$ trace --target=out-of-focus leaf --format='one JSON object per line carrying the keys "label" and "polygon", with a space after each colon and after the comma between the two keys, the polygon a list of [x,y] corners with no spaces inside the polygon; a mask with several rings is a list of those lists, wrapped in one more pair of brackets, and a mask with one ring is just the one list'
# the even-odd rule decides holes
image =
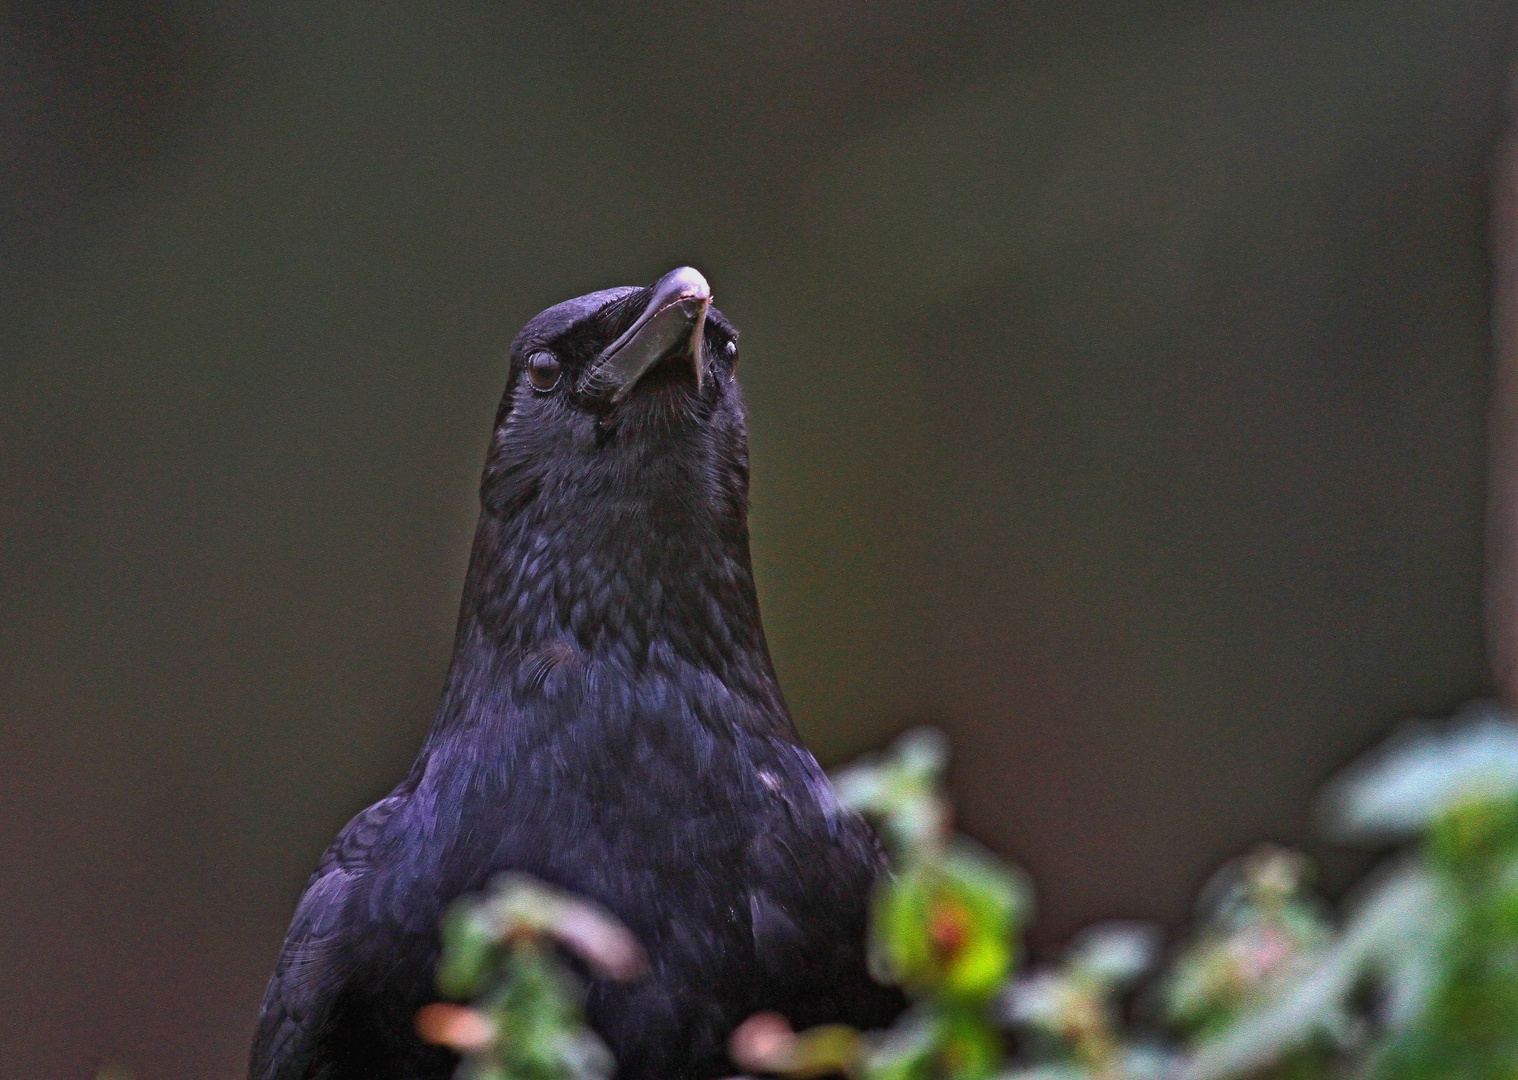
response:
{"label": "out-of-focus leaf", "polygon": [[1159,929],[1151,924],[1113,920],[1090,927],[1078,935],[1071,947],[1071,963],[1090,973],[1092,977],[1112,987],[1128,986],[1148,969],[1157,954],[1160,938]]}
{"label": "out-of-focus leaf", "polygon": [[776,1074],[799,1079],[857,1072],[864,1049],[863,1038],[856,1029],[843,1025],[822,1025],[798,1034],[792,1030],[787,1019],[776,1013],[764,1012],[750,1017],[735,1030],[729,1040],[729,1056],[741,1067],[752,1072]]}
{"label": "out-of-focus leaf", "polygon": [[1506,793],[1493,794],[1482,785],[1466,789],[1435,815],[1426,839],[1426,848],[1431,860],[1463,876],[1467,868],[1481,874],[1488,872],[1505,851],[1518,847],[1518,798]]}
{"label": "out-of-focus leaf", "polygon": [[[1272,1003],[1242,1017],[1221,1035],[1202,1042],[1179,1074],[1179,1080],[1219,1080],[1249,1075],[1320,1038],[1341,1042],[1353,1031],[1347,1009],[1354,991],[1369,971],[1387,972],[1393,981],[1407,976],[1413,955],[1436,949],[1446,923],[1447,897],[1437,879],[1423,868],[1410,863],[1388,877],[1363,902],[1337,943],[1325,952],[1317,966],[1290,981]],[[1405,999],[1399,1008],[1403,1015],[1417,1014],[1419,1004]],[[1416,993],[1410,978],[1402,986],[1404,996]]]}
{"label": "out-of-focus leaf", "polygon": [[495,1025],[477,1010],[465,1006],[443,1003],[435,1003],[421,1008],[416,1017],[417,1032],[424,1041],[449,1047],[461,1053],[473,1053],[485,1048],[496,1035]]}
{"label": "out-of-focus leaf", "polygon": [[939,790],[947,752],[943,734],[928,728],[918,728],[901,735],[888,754],[868,756],[834,774],[833,783],[841,804],[876,819],[886,841],[899,854],[924,850],[946,840],[948,827],[948,807]]}
{"label": "out-of-focus leaf", "polygon": [[1284,982],[1314,966],[1321,951],[1333,940],[1333,931],[1315,899],[1304,890],[1309,868],[1300,853],[1267,844],[1225,865],[1205,885],[1199,911],[1201,923],[1193,941],[1176,958],[1162,984],[1165,1012],[1171,1021],[1194,1036],[1206,1038],[1228,1026],[1241,1013],[1247,1012],[1274,998]]}
{"label": "out-of-focus leaf", "polygon": [[442,928],[443,949],[437,976],[439,989],[445,996],[453,998],[470,998],[480,992],[489,973],[498,939],[497,926],[482,902],[474,898],[467,898],[457,904],[445,915]]}
{"label": "out-of-focus leaf", "polygon": [[636,978],[645,970],[647,961],[641,946],[633,935],[616,920],[596,906],[577,899],[559,904],[548,931],[563,945],[582,959],[599,975],[620,981]]}
{"label": "out-of-focus leaf", "polygon": [[630,933],[601,909],[524,875],[503,875],[485,896],[461,899],[447,915],[442,926],[443,948],[438,971],[439,988],[447,995],[474,999],[470,1007],[437,1003],[422,1010],[417,1017],[418,1032],[428,1041],[447,1045],[465,1055],[458,1074],[461,1080],[608,1080],[615,1067],[611,1054],[586,1024],[582,1011],[584,988],[557,953],[556,942],[586,961],[592,970],[611,978],[633,976],[642,968],[642,952]]}
{"label": "out-of-focus leaf", "polygon": [[999,1032],[978,1012],[953,1011],[947,1014],[942,1021],[936,1060],[938,1074],[957,1080],[979,1080],[996,1072],[1001,1065],[1004,1052],[1003,1040]]}
{"label": "out-of-focus leaf", "polygon": [[942,1037],[942,1018],[935,1010],[921,1006],[908,1010],[890,1030],[871,1034],[866,1045],[863,1073],[870,1080],[929,1080],[934,1074],[934,1059]]}
{"label": "out-of-focus leaf", "polygon": [[1065,1063],[1048,1063],[1009,1069],[1001,1074],[1002,1080],[1092,1080],[1090,1071],[1078,1065]]}
{"label": "out-of-focus leaf", "polygon": [[1136,1047],[1122,1051],[1108,1073],[1099,1073],[1082,1064],[1059,1062],[1012,1068],[999,1074],[999,1080],[1165,1080],[1172,1076],[1175,1065],[1173,1055],[1157,1047]]}
{"label": "out-of-focus leaf", "polygon": [[548,935],[587,962],[598,975],[623,981],[641,974],[646,961],[639,942],[616,919],[599,906],[524,874],[506,873],[494,880],[487,900],[470,909],[483,921],[472,931],[487,934],[500,943],[518,934]]}
{"label": "out-of-focus leaf", "polygon": [[876,968],[917,997],[935,995],[959,1002],[989,1002],[1009,975],[1016,957],[1017,921],[1027,905],[1025,882],[979,848],[960,840],[940,859],[914,861],[896,876],[882,879],[873,907],[872,940]]}
{"label": "out-of-focus leaf", "polygon": [[1009,985],[1003,1000],[1002,1019],[1009,1024],[1031,1027],[1053,1032],[1060,1030],[1068,999],[1066,982],[1057,970],[1038,971]]}
{"label": "out-of-focus leaf", "polygon": [[1498,860],[1492,870],[1491,893],[1491,915],[1498,930],[1507,935],[1518,936],[1518,855],[1509,854]]}
{"label": "out-of-focus leaf", "polygon": [[1111,923],[1095,925],[1077,937],[1060,967],[1037,972],[1012,984],[1003,998],[1003,1017],[1010,1023],[1028,1029],[1030,1049],[1073,1060],[1091,1080],[1135,1080],[1129,1070],[1151,1061],[1152,1055],[1137,1055],[1123,1044],[1117,995],[1150,964],[1159,938],[1155,928],[1138,923]]}
{"label": "out-of-focus leaf", "polygon": [[1326,829],[1332,836],[1353,841],[1375,841],[1410,837],[1427,829],[1441,813],[1465,796],[1478,795],[1500,799],[1518,798],[1518,726],[1492,702],[1474,702],[1444,724],[1420,723],[1406,728],[1347,769],[1326,788],[1321,806]]}
{"label": "out-of-focus leaf", "polygon": [[1140,1046],[1125,1048],[1122,1057],[1122,1075],[1128,1080],[1165,1080],[1174,1076],[1177,1062],[1175,1053],[1158,1046]]}

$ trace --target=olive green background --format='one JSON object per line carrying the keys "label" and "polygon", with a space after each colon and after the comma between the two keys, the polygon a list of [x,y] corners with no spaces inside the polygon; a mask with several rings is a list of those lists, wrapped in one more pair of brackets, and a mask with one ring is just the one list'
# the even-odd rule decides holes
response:
{"label": "olive green background", "polygon": [[[0,11],[0,925],[0,1078],[87,1077],[109,1059],[144,1079],[237,1076],[260,994],[304,876],[343,821],[402,774],[427,724],[447,659],[485,441],[515,328],[551,301],[695,264],[741,331],[754,463],[754,547],[769,636],[799,727],[830,764],[923,720],[951,732],[963,826],[1034,873],[1044,953],[1084,922],[1111,914],[1179,922],[1207,868],[1256,839],[1310,836],[1309,794],[1332,767],[1404,714],[1441,712],[1483,689],[1478,580],[1487,338],[1483,184],[1509,57],[1511,5],[1473,0],[1133,3],[572,3],[69,0]],[[1336,889],[1361,863],[1317,845]]]}

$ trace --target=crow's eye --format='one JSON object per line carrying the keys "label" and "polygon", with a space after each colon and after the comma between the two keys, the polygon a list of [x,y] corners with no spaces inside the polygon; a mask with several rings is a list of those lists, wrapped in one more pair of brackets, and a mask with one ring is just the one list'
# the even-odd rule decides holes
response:
{"label": "crow's eye", "polygon": [[545,352],[538,352],[530,356],[527,362],[528,376],[533,387],[540,392],[549,392],[557,386],[561,377],[561,365],[553,355]]}
{"label": "crow's eye", "polygon": [[738,360],[738,348],[736,342],[729,340],[724,349],[725,355],[731,366],[730,371],[736,372]]}

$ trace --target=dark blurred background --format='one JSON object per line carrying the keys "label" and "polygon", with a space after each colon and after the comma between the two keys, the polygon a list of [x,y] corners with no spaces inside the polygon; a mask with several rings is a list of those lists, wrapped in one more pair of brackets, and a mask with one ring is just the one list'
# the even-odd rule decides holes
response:
{"label": "dark blurred background", "polygon": [[[664,7],[598,3],[62,0],[0,11],[0,1077],[87,1077],[112,1060],[146,1080],[238,1076],[259,997],[305,874],[342,822],[402,775],[429,719],[448,654],[485,442],[514,330],[549,302],[696,264],[743,333],[754,464],[754,548],[774,655],[803,733],[833,764],[920,720],[951,731],[964,827],[1034,873],[1043,951],[1097,916],[1180,920],[1208,868],[1257,839],[1310,837],[1309,795],[1332,767],[1404,714],[1440,712],[1484,688],[1479,581],[1487,330],[1486,171],[1507,73],[1514,5],[1486,0],[1255,2],[727,2]],[[1334,889],[1362,864],[1316,844]]]}

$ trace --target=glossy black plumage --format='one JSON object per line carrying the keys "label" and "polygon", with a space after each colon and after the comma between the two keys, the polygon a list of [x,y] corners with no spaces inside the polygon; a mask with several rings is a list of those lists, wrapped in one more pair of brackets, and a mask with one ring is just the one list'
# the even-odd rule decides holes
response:
{"label": "glossy black plumage", "polygon": [[[592,983],[587,1012],[630,1078],[705,1078],[731,1074],[723,1045],[732,1026],[759,1009],[778,1009],[800,1025],[832,1020],[879,1025],[899,1008],[899,998],[868,981],[863,960],[866,899],[882,860],[874,837],[858,818],[840,810],[815,759],[799,744],[767,654],[752,578],[746,524],[748,463],[733,330],[710,303],[700,276],[683,269],[647,288],[598,292],[552,307],[530,321],[512,345],[510,373],[481,483],[482,508],[461,608],[454,655],[435,722],[407,779],[344,828],[307,885],[265,1000],[251,1057],[251,1080],[428,1080],[450,1076],[455,1057],[416,1040],[411,1018],[433,995],[438,919],[450,901],[505,869],[525,870],[604,904],[636,933],[650,954],[650,972],[634,984]],[[692,316],[689,346],[607,366],[608,346],[652,312],[673,281]],[[547,352],[563,367],[559,386],[541,393],[526,378],[529,357]]]}

